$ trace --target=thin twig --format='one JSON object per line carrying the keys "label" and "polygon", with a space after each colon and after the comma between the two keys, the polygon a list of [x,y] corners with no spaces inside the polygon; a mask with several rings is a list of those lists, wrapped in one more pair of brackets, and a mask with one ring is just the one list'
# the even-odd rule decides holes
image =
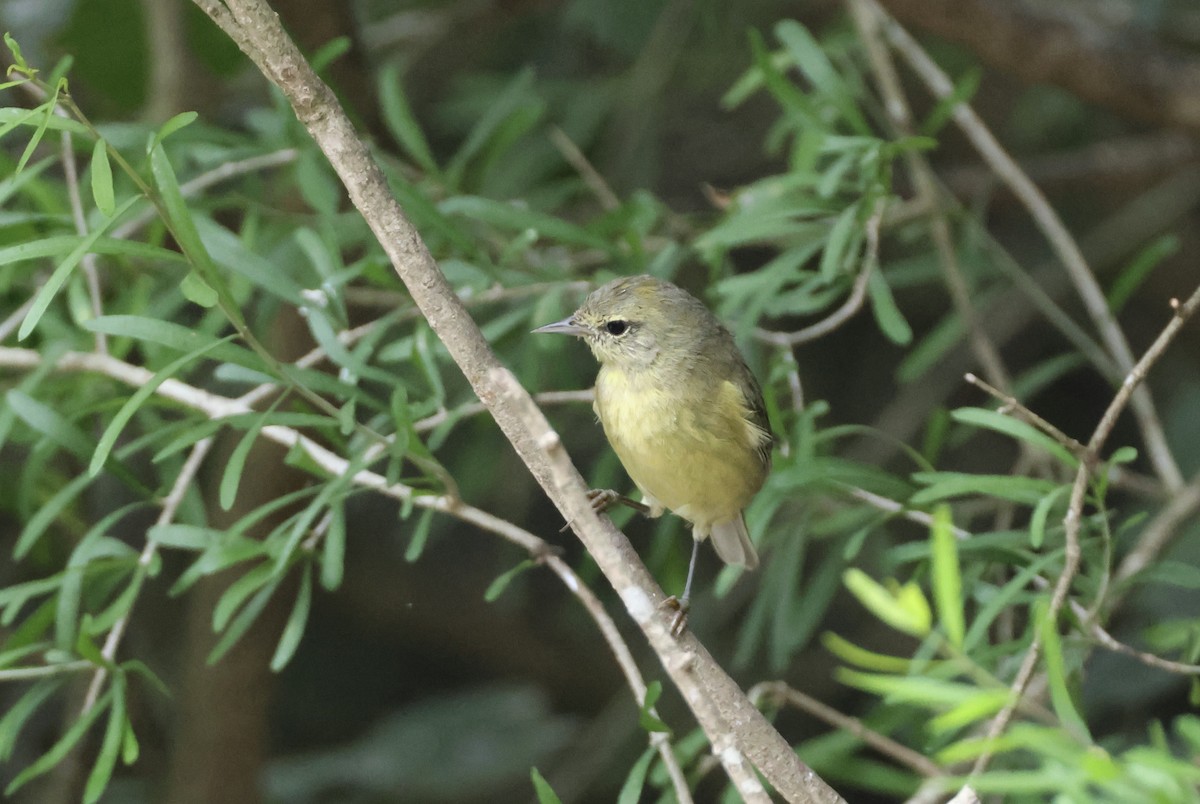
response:
{"label": "thin twig", "polygon": [[748,691],[748,697],[757,704],[762,701],[772,702],[776,705],[787,704],[816,717],[840,730],[854,735],[873,748],[923,776],[933,778],[945,775],[945,770],[922,754],[865,725],[860,719],[846,715],[794,688],[782,681],[760,682]]}
{"label": "thin twig", "polygon": [[18,667],[0,669],[0,683],[14,681],[24,681],[66,674],[85,672],[96,668],[92,662],[84,660],[40,666]]}
{"label": "thin twig", "polygon": [[1200,664],[1184,663],[1163,658],[1149,652],[1141,651],[1116,639],[1092,618],[1092,611],[1072,600],[1071,605],[1072,610],[1099,644],[1110,651],[1131,657],[1145,665],[1170,672],[1187,675],[1200,675]]}
{"label": "thin twig", "polygon": [[[88,233],[88,225],[80,191],[77,165],[70,132],[65,130],[61,134],[61,151],[65,182],[74,226],[78,235],[85,238]],[[93,317],[98,318],[103,315],[102,294],[96,257],[94,253],[83,254],[81,261]],[[107,335],[96,330],[94,337],[96,352],[108,353]],[[70,117],[63,110],[56,108],[55,112],[65,117]]]}
{"label": "thin twig", "polygon": [[[570,592],[575,595],[597,626],[625,676],[628,685],[639,705],[645,702],[647,689],[635,659],[612,619],[597,596],[579,577],[571,567],[558,556],[549,553],[544,556],[543,561],[560,579]],[[651,739],[672,781],[677,800],[682,804],[690,804],[692,798],[686,778],[672,750],[668,736],[661,732],[653,732]],[[657,718],[657,711],[651,706],[649,712]]]}
{"label": "thin twig", "polygon": [[[86,715],[95,704],[108,673],[108,666],[115,662],[116,655],[131,618],[134,603],[160,545],[157,541],[148,538],[139,556],[136,571],[132,582],[136,587],[132,601],[127,609],[113,624],[106,637],[100,653],[107,663],[97,667],[88,688],[84,701],[81,714]],[[169,493],[162,503],[162,508],[155,524],[164,525],[172,521],[188,490],[192,487],[195,477],[214,443],[212,437],[196,442],[184,463]]]}
{"label": "thin twig", "polygon": [[[1101,451],[1118,419],[1148,372],[1166,350],[1186,321],[1200,305],[1200,287],[1182,305],[1174,298],[1171,304],[1174,311],[1173,317],[1154,342],[1133,367],[1106,410],[1088,442],[1085,458],[1081,461],[1072,487],[1068,511],[1064,520],[1065,536],[1064,567],[1054,587],[1046,614],[1054,628],[1080,564],[1081,555],[1079,537],[1087,487]],[[1002,733],[1010,721],[1036,667],[1041,651],[1040,633],[1035,629],[1030,645],[1011,687],[1012,696],[1005,706],[990,723],[987,732],[987,739],[992,740]],[[993,754],[988,750],[978,757],[972,769],[972,776],[984,772]]]}
{"label": "thin twig", "polygon": [[555,125],[549,128],[549,139],[568,163],[575,169],[606,211],[611,211],[620,208],[620,201],[607,182],[594,167],[577,145],[561,128]]}
{"label": "thin twig", "polygon": [[[904,155],[913,183],[917,201],[927,210],[929,228],[945,284],[955,309],[965,324],[971,349],[985,372],[1001,388],[1011,387],[1010,377],[997,348],[988,335],[972,302],[970,289],[962,272],[950,227],[941,200],[937,182],[927,160],[920,153],[910,149]],[[846,0],[867,55],[889,118],[899,133],[909,137],[915,133],[913,116],[894,64],[880,34],[880,18],[864,0]]]}
{"label": "thin twig", "polygon": [[[1124,374],[1128,375],[1134,367],[1134,357],[1124,335],[1109,308],[1104,295],[1076,242],[1045,197],[998,141],[969,105],[960,101],[953,107],[953,118],[968,139],[1000,179],[1028,209],[1032,218],[1058,256],[1107,348]],[[1140,427],[1148,456],[1167,489],[1175,492],[1184,485],[1183,477],[1172,455],[1151,397],[1146,389],[1138,389],[1132,406]],[[955,91],[952,81],[913,38],[873,0],[862,0],[870,3],[883,21],[884,32],[890,43],[904,58],[937,98],[949,98]]]}
{"label": "thin twig", "polygon": [[[885,512],[897,514],[911,521],[929,528],[933,528],[933,516],[923,511],[908,508],[901,503],[858,487],[848,487],[847,491],[853,497]],[[958,540],[966,540],[972,537],[971,532],[951,523],[951,531]]]}
{"label": "thin twig", "polygon": [[[487,408],[481,403],[471,401],[451,410],[441,410],[415,422],[413,426],[416,432],[423,433],[434,429],[448,420],[457,420],[486,412]],[[539,406],[583,403],[592,403],[594,399],[594,392],[591,388],[586,390],[541,392],[533,396]]]}
{"label": "thin twig", "polygon": [[792,347],[815,340],[835,330],[856,315],[864,304],[871,275],[878,265],[878,250],[881,224],[886,208],[886,199],[881,198],[876,201],[874,209],[864,225],[867,246],[861,267],[848,297],[838,309],[821,321],[797,331],[783,332],[759,328],[754,329],[755,337],[765,343],[780,347]]}
{"label": "thin twig", "polygon": [[1033,411],[1011,395],[996,388],[972,373],[968,373],[963,377],[967,382],[979,388],[1003,403],[1003,410],[1009,410],[1016,411],[1021,417],[1053,439],[1077,457],[1082,458],[1087,448],[1077,440],[1067,435],[1054,425]]}

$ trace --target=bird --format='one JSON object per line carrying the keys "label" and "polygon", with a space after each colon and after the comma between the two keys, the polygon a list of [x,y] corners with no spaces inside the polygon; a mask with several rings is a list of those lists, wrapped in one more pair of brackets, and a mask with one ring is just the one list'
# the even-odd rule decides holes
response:
{"label": "bird", "polygon": [[770,471],[773,440],[760,387],[727,328],[698,299],[671,282],[649,275],[616,278],[592,292],[570,317],[535,329],[535,333],[575,335],[587,343],[600,366],[595,383],[594,408],[607,439],[643,498],[640,504],[612,490],[593,490],[589,495],[597,512],[620,502],[655,518],[669,510],[692,524],[693,547],[682,597],[668,599],[678,612],[671,631],[678,633],[686,620],[700,544],[708,538],[723,562],[755,570],[759,561],[742,513],[762,487]]}

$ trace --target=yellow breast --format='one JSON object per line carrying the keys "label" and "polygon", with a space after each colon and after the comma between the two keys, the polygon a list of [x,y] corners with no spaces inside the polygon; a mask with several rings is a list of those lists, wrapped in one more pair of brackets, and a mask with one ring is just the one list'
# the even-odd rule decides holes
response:
{"label": "yellow breast", "polygon": [[672,387],[653,382],[645,375],[632,375],[605,364],[597,377],[595,409],[609,440],[634,483],[650,498],[704,529],[711,524],[732,520],[747,506],[764,481],[767,468],[757,449],[768,436],[749,421],[746,398],[733,383],[725,381],[700,389],[692,382]]}

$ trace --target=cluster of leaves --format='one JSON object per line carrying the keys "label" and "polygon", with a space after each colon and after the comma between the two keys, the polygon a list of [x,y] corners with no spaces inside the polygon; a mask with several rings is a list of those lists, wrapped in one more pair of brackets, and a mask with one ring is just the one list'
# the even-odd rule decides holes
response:
{"label": "cluster of leaves", "polygon": [[[190,557],[170,591],[180,595],[206,576],[237,566],[243,572],[214,608],[217,662],[285,588],[295,596],[271,666],[286,666],[302,638],[316,589],[336,589],[343,577],[348,499],[363,492],[354,475],[365,470],[405,487],[399,516],[411,522],[407,558],[417,561],[434,529],[433,498],[480,493],[490,479],[451,463],[444,445],[472,408],[451,361],[423,323],[318,152],[282,103],[247,116],[245,132],[218,131],[184,115],[159,128],[91,125],[64,93],[67,64],[42,81],[10,42],[18,68],[8,90],[37,86],[45,98],[34,108],[0,108],[0,136],[32,131],[16,159],[0,153],[8,178],[0,184],[0,294],[16,306],[31,298],[17,335],[40,361],[8,386],[0,413],[0,450],[22,468],[2,506],[23,526],[14,548],[21,572],[0,578],[0,681],[35,679],[0,721],[0,758],[10,758],[24,726],[72,677],[104,670],[100,696],[52,748],[11,782],[10,791],[54,767],[106,713],[107,724],[88,784],[89,801],[101,795],[118,761],[134,762],[138,744],[125,706],[132,680],[154,675],[136,660],[120,662],[103,646],[117,643],[147,578],[162,572],[161,549]],[[980,791],[1035,796],[1053,788],[1093,800],[1170,795],[1195,787],[1195,772],[1160,728],[1142,745],[1106,748],[1090,734],[1073,686],[1091,643],[1062,637],[1047,614],[1045,585],[1064,563],[1062,522],[1075,456],[1037,430],[990,409],[966,408],[937,418],[922,452],[907,450],[908,469],[891,472],[837,458],[840,446],[864,428],[820,426],[828,407],[818,401],[798,411],[789,400],[790,352],[762,357],[770,417],[784,444],[772,477],[748,514],[753,536],[772,549],[744,618],[735,660],[744,666],[760,655],[779,673],[814,640],[840,591],[846,589],[875,617],[919,642],[911,658],[876,653],[829,634],[824,646],[846,664],[838,680],[880,699],[867,722],[952,768],[988,749],[1000,752],[996,769],[977,780]],[[754,65],[726,96],[731,107],[764,90],[781,108],[767,146],[783,158],[784,170],[737,190],[717,220],[682,235],[658,200],[644,192],[580,222],[587,190],[539,136],[552,114],[529,72],[490,90],[456,152],[437,158],[407,103],[397,66],[380,72],[384,120],[406,158],[379,155],[391,187],[455,288],[473,307],[486,336],[530,386],[580,387],[588,370],[543,360],[558,344],[529,347],[525,332],[570,310],[577,298],[555,289],[561,282],[645,271],[672,278],[693,262],[708,266],[719,309],[748,340],[756,326],[782,328],[838,306],[871,263],[864,225],[894,200],[891,176],[897,157],[932,145],[926,137],[897,140],[877,133],[850,43],[819,44],[801,25],[785,21],[774,30],[779,49],[753,38]],[[1006,680],[1034,634],[1042,634],[1052,709],[1024,712],[999,743],[984,745],[975,736],[979,725],[1010,701]],[[917,778],[861,756],[855,738],[836,733],[800,745],[806,759],[825,776],[891,794],[912,791]],[[285,461],[311,478],[304,488],[243,513],[237,505],[254,445],[281,429],[293,434]],[[1036,478],[937,471],[942,456],[983,433],[996,433],[1036,453],[1045,470]],[[1103,600],[1116,532],[1135,520],[1115,521],[1106,508],[1108,467],[1134,457],[1123,450],[1095,473],[1083,536],[1085,559],[1103,570],[1076,583],[1076,597]],[[874,271],[866,278],[870,308],[885,339],[903,347],[915,339],[892,294],[898,287],[938,287],[926,257]],[[147,522],[172,492],[192,450],[217,434],[234,444],[212,501],[189,486],[168,521]],[[266,344],[282,309],[297,311],[333,373],[279,359]],[[85,225],[77,229],[47,133],[65,136],[64,149],[90,160]],[[101,334],[111,358],[146,368],[131,388],[110,372],[55,372],[63,357],[92,352]],[[915,344],[907,377],[918,377],[963,331],[955,320]],[[666,789],[668,782],[649,748],[630,772],[622,800],[636,801],[646,783]],[[970,511],[953,517],[976,524],[1003,508],[1020,527],[976,528],[961,542],[951,524],[951,500]],[[107,292],[96,317],[83,264],[86,255],[101,255]],[[1077,363],[1061,360],[1029,370],[1017,387],[1040,387]],[[931,512],[930,540],[907,541],[904,510]],[[1162,637],[1193,661],[1200,647],[1184,622]],[[1184,716],[1174,723],[1175,744],[1197,751],[1197,720]],[[771,250],[766,264],[738,273],[738,250],[751,245]],[[331,473],[298,436],[344,458],[343,471]],[[705,747],[696,732],[674,744],[688,765]],[[364,306],[388,311],[358,328],[350,319]],[[857,563],[907,578],[878,584]],[[180,384],[216,395],[197,400],[164,389]],[[208,179],[228,164],[248,166],[219,185]],[[251,165],[267,158],[281,177],[264,180]],[[897,504],[883,509],[852,496],[857,490]],[[241,514],[230,527],[213,526],[218,510]],[[898,239],[920,241],[920,222],[910,222]],[[97,490],[121,503],[95,513]],[[939,106],[922,129],[931,134],[946,117]],[[1010,622],[1011,639],[993,640],[999,619]],[[597,479],[616,471],[611,457],[594,469]],[[727,570],[718,587],[727,594],[737,577]],[[542,801],[554,795],[535,772]]]}

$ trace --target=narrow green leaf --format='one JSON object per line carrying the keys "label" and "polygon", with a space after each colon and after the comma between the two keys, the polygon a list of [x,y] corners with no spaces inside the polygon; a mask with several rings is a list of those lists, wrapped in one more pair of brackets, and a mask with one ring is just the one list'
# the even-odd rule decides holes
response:
{"label": "narrow green leaf", "polygon": [[962,583],[956,537],[953,532],[953,523],[949,506],[942,504],[935,507],[931,529],[932,579],[934,602],[938,612],[938,620],[952,645],[958,648],[962,648],[965,632],[965,619],[963,610]]}
{"label": "narrow green leaf", "polygon": [[198,551],[207,549],[217,544],[221,541],[224,531],[216,528],[206,527],[180,523],[170,523],[152,525],[147,532],[147,538],[164,546],[176,549],[193,550]]}
{"label": "narrow green leaf", "polygon": [[311,607],[312,593],[312,571],[311,564],[305,564],[297,596],[281,637],[270,663],[271,669],[275,672],[281,671],[290,661],[296,650],[304,633]]}
{"label": "narrow green leaf", "polygon": [[26,768],[12,780],[4,792],[10,796],[31,780],[47,772],[59,764],[109,706],[114,695],[111,686],[93,706],[90,710],[79,717],[59,740],[37,760]]}
{"label": "narrow green leaf", "polygon": [[23,54],[18,42],[12,36],[8,31],[3,34],[3,40],[13,58],[14,67],[21,72],[25,74],[32,75],[38,71],[30,67],[24,58]]}
{"label": "narrow green leaf", "polygon": [[1114,315],[1119,313],[1128,301],[1149,275],[1162,261],[1178,252],[1181,243],[1178,235],[1173,233],[1160,236],[1144,247],[1122,271],[1118,274],[1107,295],[1108,306]]}
{"label": "narrow green leaf", "polygon": [[874,317],[882,333],[896,345],[906,346],[912,341],[913,331],[896,303],[890,287],[878,269],[875,269],[868,278],[868,292]]}
{"label": "narrow green leaf", "polygon": [[98,209],[106,216],[112,216],[116,208],[112,172],[107,150],[107,142],[103,139],[99,139],[95,144],[90,168],[93,199]]}
{"label": "narrow green leaf", "polygon": [[908,659],[874,652],[860,647],[832,632],[827,632],[822,637],[822,643],[832,654],[846,662],[857,665],[863,668],[883,673],[904,674],[908,673],[913,662]]}
{"label": "narrow green leaf", "polygon": [[844,209],[835,219],[830,229],[822,254],[819,266],[819,273],[827,283],[833,282],[842,272],[848,255],[852,248],[852,244],[857,243],[859,227],[857,223],[858,209],[857,204],[852,204]]}
{"label": "narrow green leaf", "polygon": [[262,612],[279,584],[277,578],[261,589],[241,610],[225,630],[221,638],[206,659],[206,664],[211,666],[220,660],[246,632]]}
{"label": "narrow green leaf", "polygon": [[886,588],[855,567],[844,572],[843,580],[849,591],[877,618],[896,629],[919,638],[927,637],[932,625],[932,614],[927,601],[917,585],[911,582],[903,586],[893,583],[893,589]]}
{"label": "narrow green leaf", "polygon": [[[176,241],[201,279],[220,294],[222,286],[218,284],[220,278],[215,263],[200,237],[196,222],[179,186],[174,170],[161,145],[155,143],[150,152],[151,172],[158,190],[165,221]],[[237,308],[231,303],[226,310],[227,315],[237,315]],[[185,115],[177,115],[174,121]],[[171,121],[162,128],[167,129]]]}
{"label": "narrow green leaf", "polygon": [[948,472],[919,472],[912,475],[914,481],[928,485],[912,495],[908,503],[917,507],[951,498],[970,495],[989,496],[1035,506],[1045,495],[1059,486],[1052,481],[1038,478],[1004,475],[990,475]]}
{"label": "narrow green leaf", "polygon": [[[412,563],[418,560],[424,549],[430,533],[434,509],[426,509],[422,512],[405,553],[404,557],[407,562]],[[496,582],[491,585],[495,586]]]}
{"label": "narrow green leaf", "polygon": [[219,599],[213,611],[213,628],[217,631],[224,630],[244,601],[266,585],[272,588],[277,584],[280,576],[276,575],[270,563],[261,563],[246,572],[229,586]]}
{"label": "narrow green leaf", "polygon": [[796,64],[819,92],[824,100],[834,106],[854,131],[863,136],[870,136],[871,129],[855,101],[857,93],[850,88],[838,73],[820,45],[803,25],[793,20],[784,20],[775,26],[774,33],[787,49]]}
{"label": "narrow green leaf", "polygon": [[403,89],[399,63],[393,60],[387,64],[381,72],[379,79],[380,102],[385,124],[392,135],[412,159],[426,172],[433,175],[438,174],[438,167],[423,133],[412,112]]}
{"label": "narrow green leaf", "polygon": [[281,397],[260,415],[252,426],[248,428],[232,452],[226,464],[219,488],[219,502],[223,510],[229,511],[235,502],[246,462],[250,452],[257,440],[262,428],[283,397]]}
{"label": "narrow green leaf", "polygon": [[76,640],[78,615],[85,576],[90,563],[99,558],[116,555],[126,551],[132,552],[130,548],[122,542],[105,538],[106,532],[131,512],[144,506],[140,501],[124,506],[104,516],[79,540],[68,560],[58,595],[56,610],[55,644],[61,649],[69,650]]}
{"label": "narrow green leaf", "polygon": [[198,118],[198,113],[194,111],[187,111],[175,115],[165,122],[158,130],[150,145],[150,149],[153,150],[174,133],[189,125]]}
{"label": "narrow green leaf", "polygon": [[935,135],[952,116],[955,110],[960,104],[968,103],[975,94],[980,83],[982,73],[979,69],[975,68],[968,71],[954,82],[954,87],[952,92],[939,100],[920,126],[921,133],[930,136]]}
{"label": "narrow green leaf", "polygon": [[1004,708],[1013,695],[1009,689],[980,689],[977,694],[928,721],[928,727],[933,734],[947,734],[976,723],[997,713]]}
{"label": "narrow green leaf", "polygon": [[124,765],[129,766],[134,764],[138,759],[140,752],[139,744],[131,722],[130,723],[127,718],[123,735],[121,749],[121,758]]}
{"label": "narrow green leaf", "polygon": [[535,767],[531,769],[531,778],[537,797],[539,804],[561,804],[561,801],[549,784]]}
{"label": "narrow green leaf", "polygon": [[320,580],[322,587],[329,591],[337,590],[343,580],[346,543],[346,526],[344,506],[340,500],[330,506],[331,519],[329,528],[324,537],[322,545]]}
{"label": "narrow green leaf", "polygon": [[1046,451],[1070,468],[1078,467],[1078,459],[1064,446],[1056,440],[1026,422],[994,410],[972,407],[953,410],[951,416],[955,421],[998,432],[1037,447]]}
{"label": "narrow green leaf", "polygon": [[640,801],[649,767],[657,752],[655,746],[649,746],[631,769],[618,795],[617,804],[636,804]]}
{"label": "narrow green leaf", "polygon": [[976,699],[981,691],[975,684],[949,681],[937,678],[921,676],[910,676],[906,677],[865,673],[838,667],[834,677],[840,682],[882,696],[886,696],[889,701],[918,704],[931,708],[953,707]]}
{"label": "narrow green leaf", "polygon": [[20,699],[13,703],[0,721],[0,761],[6,762],[11,759],[19,735],[26,722],[49,697],[61,687],[61,681],[46,679],[38,682],[22,695]]}
{"label": "narrow green leaf", "polygon": [[100,798],[110,780],[123,744],[128,722],[125,698],[125,676],[119,672],[112,675],[113,701],[109,709],[109,716],[99,753],[86,782],[83,799],[86,804],[95,804]]}
{"label": "narrow green leaf", "polygon": [[94,477],[102,469],[112,449],[125,426],[141,406],[158,388],[165,380],[172,378],[186,365],[205,354],[220,344],[229,342],[235,336],[231,335],[219,341],[207,343],[173,361],[154,374],[152,378],[143,385],[137,388],[134,393],[118,411],[107,426],[99,441],[89,466],[88,475]]}
{"label": "narrow green leaf", "polygon": [[[7,265],[28,260],[59,257],[70,253],[84,243],[85,237],[77,235],[56,235],[26,242],[18,243],[0,248],[0,265]],[[177,262],[185,260],[178,252],[165,249],[155,245],[100,236],[93,241],[88,252],[96,254],[126,256],[132,258],[163,262]]]}
{"label": "narrow green leaf", "polygon": [[54,443],[64,448],[82,460],[87,460],[94,448],[94,441],[79,428],[56,410],[31,397],[19,390],[13,388],[5,396],[6,402],[16,415],[31,428],[40,433]]}
{"label": "narrow green leaf", "polygon": [[201,307],[210,308],[216,305],[219,300],[217,292],[194,271],[189,271],[180,284],[180,291],[186,299]]}
{"label": "narrow green leaf", "polygon": [[485,602],[491,603],[498,599],[516,577],[525,571],[537,565],[533,559],[528,559],[519,563],[499,576],[489,585],[484,595]]}
{"label": "narrow green leaf", "polygon": [[573,245],[597,249],[605,253],[613,251],[613,242],[584,228],[559,218],[512,203],[474,196],[454,196],[439,204],[438,208],[443,214],[462,217],[471,220],[489,224],[510,232],[523,232],[529,229],[536,231],[541,238],[566,245]]}
{"label": "narrow green leaf", "polygon": [[122,204],[112,215],[86,236],[80,242],[62,261],[38,291],[31,306],[18,331],[18,339],[23,340],[32,332],[74,269],[91,249],[96,240],[131,207],[140,201],[140,197],[134,196]]}
{"label": "narrow green leaf", "polygon": [[1060,720],[1077,737],[1091,744],[1092,740],[1086,724],[1076,707],[1069,689],[1066,668],[1057,621],[1049,616],[1048,598],[1040,598],[1035,605],[1033,611],[1043,643],[1043,652],[1052,705]]}
{"label": "narrow green leaf", "polygon": [[661,681],[655,680],[648,685],[644,701],[639,709],[639,726],[649,733],[670,733],[672,729],[653,712],[654,707],[661,696],[663,690]]}
{"label": "narrow green leaf", "polygon": [[91,475],[83,474],[75,477],[38,508],[26,524],[17,540],[13,553],[15,560],[21,560],[37,542],[47,529],[59,516],[83,491],[94,479]]}
{"label": "narrow green leaf", "polygon": [[55,113],[58,107],[59,88],[55,87],[54,92],[49,99],[39,107],[39,111],[44,110],[42,118],[18,161],[15,172],[20,173],[36,151],[52,119],[58,116]]}
{"label": "narrow green leaf", "polygon": [[256,371],[265,372],[266,368],[261,358],[245,348],[229,342],[230,338],[219,339],[189,327],[163,320],[131,315],[108,315],[84,322],[84,327],[90,331],[121,337],[128,337],[160,345],[181,352],[191,352],[207,346],[213,359],[231,363]]}
{"label": "narrow green leaf", "polygon": [[1061,486],[1043,497],[1035,507],[1030,520],[1030,544],[1033,549],[1040,550],[1045,542],[1046,524],[1050,513],[1054,507],[1064,496],[1069,490],[1070,486]]}
{"label": "narrow green leaf", "polygon": [[1043,573],[1050,564],[1061,560],[1063,551],[1055,551],[1042,556],[1019,572],[997,592],[989,597],[986,604],[978,611],[965,638],[964,649],[969,654],[989,638],[989,630],[996,617],[1011,606],[1030,584],[1034,578]]}

